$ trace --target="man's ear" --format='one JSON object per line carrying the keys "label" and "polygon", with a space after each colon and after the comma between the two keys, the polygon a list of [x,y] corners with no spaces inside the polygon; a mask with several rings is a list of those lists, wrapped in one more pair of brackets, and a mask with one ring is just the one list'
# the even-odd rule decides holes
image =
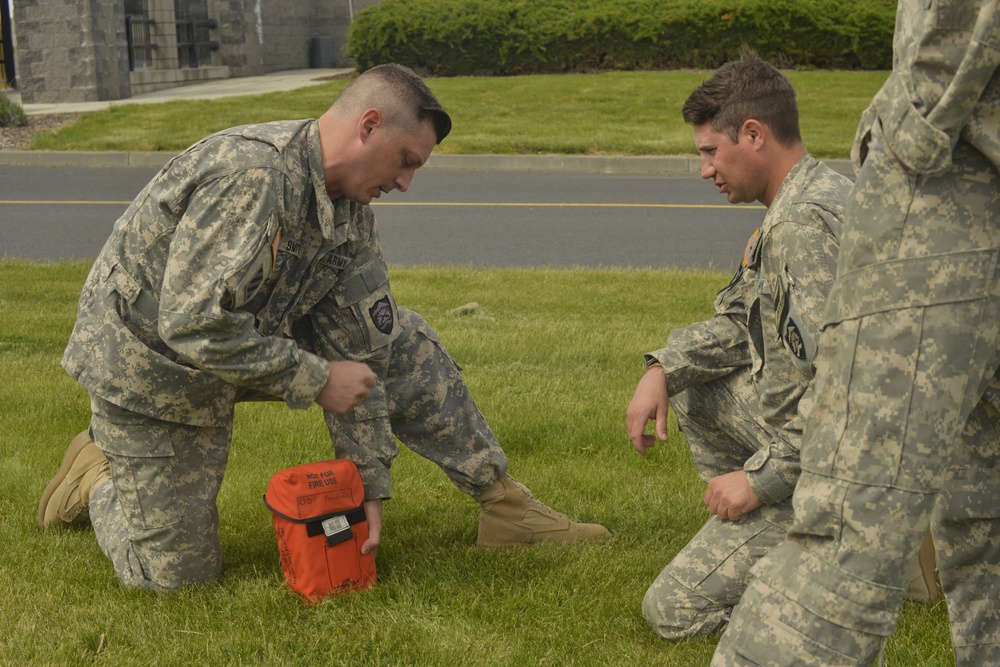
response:
{"label": "man's ear", "polygon": [[755,148],[759,148],[763,147],[767,136],[767,128],[758,120],[752,118],[746,120],[741,127],[739,132],[750,139]]}
{"label": "man's ear", "polygon": [[376,128],[382,126],[383,118],[380,110],[376,108],[369,108],[363,112],[358,121],[358,130],[361,141],[366,142],[371,136]]}

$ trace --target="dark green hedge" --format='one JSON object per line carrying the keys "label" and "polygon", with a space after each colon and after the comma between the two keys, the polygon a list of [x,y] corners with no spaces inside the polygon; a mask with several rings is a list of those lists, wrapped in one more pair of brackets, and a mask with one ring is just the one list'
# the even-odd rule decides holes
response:
{"label": "dark green hedge", "polygon": [[397,62],[432,75],[505,74],[606,70],[714,68],[738,56],[743,43],[777,66],[853,69],[887,69],[891,67],[891,44],[896,0],[385,0],[358,13],[349,32],[347,52],[361,71],[384,62]]}

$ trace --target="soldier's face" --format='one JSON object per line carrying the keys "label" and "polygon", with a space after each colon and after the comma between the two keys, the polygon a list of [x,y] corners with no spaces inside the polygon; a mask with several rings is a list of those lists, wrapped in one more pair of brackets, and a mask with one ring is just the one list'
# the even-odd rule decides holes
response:
{"label": "soldier's face", "polygon": [[718,132],[708,123],[694,126],[695,142],[701,158],[701,178],[711,179],[721,194],[725,194],[730,203],[753,202],[764,196],[765,179],[760,168],[758,154],[754,145],[755,138],[742,129],[735,144],[727,134]]}
{"label": "soldier's face", "polygon": [[436,136],[431,121],[425,121],[414,127],[387,124],[382,122],[371,128],[363,143],[363,149],[359,158],[356,171],[350,178],[350,187],[345,189],[344,196],[357,203],[366,204],[393,190],[404,192],[409,188],[416,170],[426,162],[436,144]]}

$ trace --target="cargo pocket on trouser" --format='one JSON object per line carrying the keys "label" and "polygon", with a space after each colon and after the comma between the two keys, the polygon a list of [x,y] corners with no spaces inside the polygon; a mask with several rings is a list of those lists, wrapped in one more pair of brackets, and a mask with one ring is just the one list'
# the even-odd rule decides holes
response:
{"label": "cargo pocket on trouser", "polygon": [[727,621],[731,608],[738,603],[749,581],[751,567],[784,539],[792,515],[790,502],[775,506],[765,506],[766,518],[759,510],[750,513],[741,521],[721,521],[713,516],[661,573],[647,591],[643,600],[643,614],[659,637],[669,639],[706,634],[719,630]]}
{"label": "cargo pocket on trouser", "polygon": [[216,502],[228,454],[230,427],[195,427],[168,423],[135,413],[92,397],[92,425],[95,441],[109,459],[118,510],[112,506],[107,517],[95,522],[95,532],[102,547],[114,564],[118,577],[125,586],[166,590],[209,582],[217,578],[221,569],[221,549],[218,536],[218,514]]}

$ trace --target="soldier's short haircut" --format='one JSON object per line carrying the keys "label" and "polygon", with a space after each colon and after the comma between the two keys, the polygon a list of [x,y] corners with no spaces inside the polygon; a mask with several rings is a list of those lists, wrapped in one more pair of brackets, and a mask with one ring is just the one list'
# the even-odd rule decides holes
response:
{"label": "soldier's short haircut", "polygon": [[438,144],[450,133],[452,122],[449,114],[445,111],[436,97],[423,80],[409,68],[396,64],[382,64],[365,71],[356,77],[341,94],[334,104],[334,108],[351,113],[358,113],[369,108],[382,109],[388,123],[420,123],[429,119],[434,128]]}
{"label": "soldier's short haircut", "polygon": [[710,123],[713,129],[730,137],[733,142],[737,142],[740,129],[746,120],[755,119],[768,126],[780,144],[788,146],[801,141],[795,90],[786,77],[751,51],[745,51],[740,60],[727,62],[709,79],[704,82],[689,96],[682,109],[684,121],[692,125]]}

